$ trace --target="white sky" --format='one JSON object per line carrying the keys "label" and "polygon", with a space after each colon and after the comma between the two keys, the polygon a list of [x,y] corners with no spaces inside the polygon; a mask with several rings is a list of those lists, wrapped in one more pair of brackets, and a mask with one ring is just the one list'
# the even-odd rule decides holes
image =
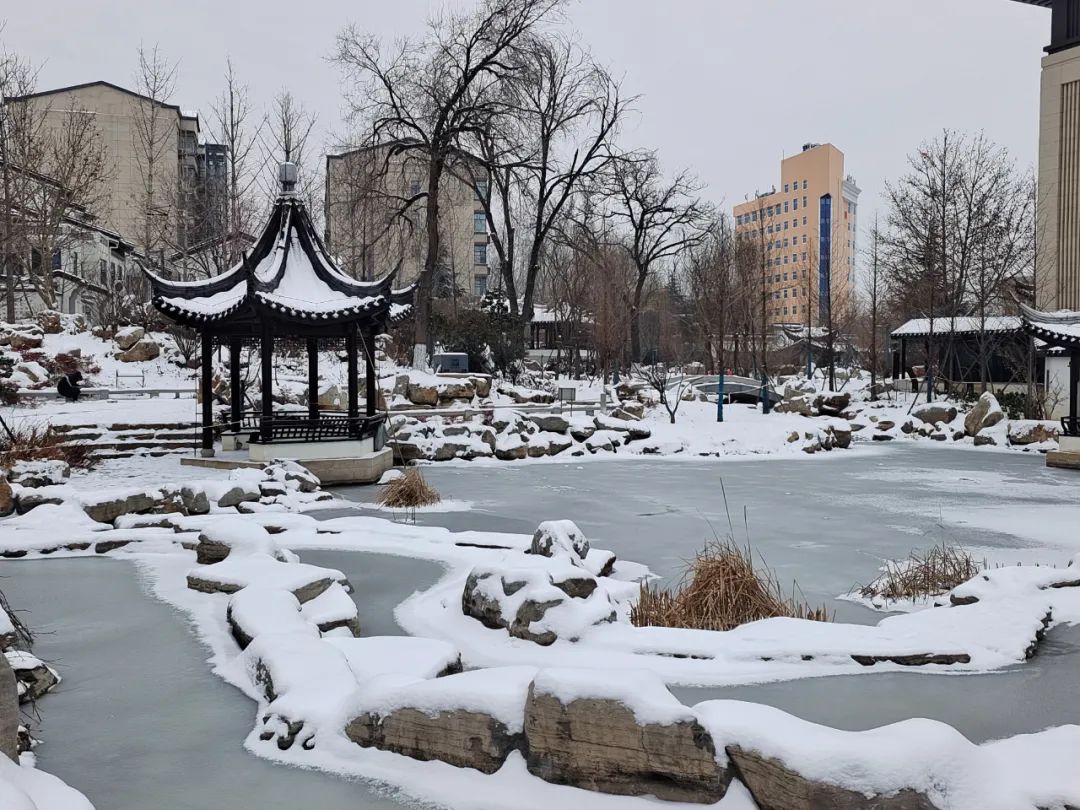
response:
{"label": "white sky", "polygon": [[[867,225],[887,180],[903,172],[905,155],[944,127],[985,132],[1026,166],[1036,162],[1039,61],[1049,37],[1050,12],[1007,0],[577,0],[568,10],[569,24],[600,60],[623,79],[626,93],[643,95],[623,144],[659,149],[664,166],[692,169],[706,185],[706,196],[727,208],[755,190],[771,187],[779,178],[779,160],[808,141],[833,142],[847,154],[847,168],[863,189],[862,222]],[[284,85],[320,118],[320,134],[330,143],[343,132],[339,71],[328,59],[337,33],[349,20],[385,37],[422,33],[429,10],[439,4],[425,0],[312,0],[302,3],[279,0],[95,0],[22,0],[0,8],[4,45],[42,64],[40,89],[100,79],[131,87],[138,43],[156,44],[181,66],[174,103],[209,115],[228,53],[260,106]]]}

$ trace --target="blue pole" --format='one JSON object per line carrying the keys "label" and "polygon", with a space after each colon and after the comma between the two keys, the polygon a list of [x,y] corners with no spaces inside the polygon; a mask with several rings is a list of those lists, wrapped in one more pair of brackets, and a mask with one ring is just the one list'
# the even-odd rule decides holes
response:
{"label": "blue pole", "polygon": [[771,403],[768,394],[768,387],[767,389],[768,382],[767,377],[763,374],[761,384],[761,391],[762,413],[767,415],[771,410]]}
{"label": "blue pole", "polygon": [[723,369],[721,369],[718,379],[718,386],[717,391],[718,395],[717,418],[717,422],[722,423],[724,420],[723,407],[725,374]]}

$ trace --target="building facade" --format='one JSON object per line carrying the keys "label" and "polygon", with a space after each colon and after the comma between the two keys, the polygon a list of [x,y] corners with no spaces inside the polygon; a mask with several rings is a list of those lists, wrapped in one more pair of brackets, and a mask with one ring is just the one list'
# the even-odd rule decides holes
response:
{"label": "building facade", "polygon": [[[106,149],[108,165],[107,185],[101,210],[96,212],[105,226],[138,245],[140,249],[164,250],[169,251],[207,238],[209,203],[207,196],[214,182],[225,182],[223,146],[200,143],[199,115],[183,111],[176,105],[160,102],[102,80],[40,92],[12,100],[33,105],[44,118],[46,127],[59,130],[71,109],[92,113]],[[153,197],[148,194],[148,179],[152,179]]]}
{"label": "building facade", "polygon": [[736,233],[740,238],[753,240],[759,245],[766,321],[768,325],[791,324],[818,326],[831,322],[841,329],[851,306],[855,285],[855,261],[857,254],[857,213],[860,190],[851,176],[845,173],[844,154],[833,145],[807,143],[801,152],[781,161],[781,183],[768,193],[758,195],[734,207]]}
{"label": "building facade", "polygon": [[1036,306],[1042,310],[1080,310],[1080,0],[1018,0],[1025,3],[1052,9],[1051,41],[1042,60],[1037,222],[1036,289]]}
{"label": "building facade", "polygon": [[[384,144],[327,156],[325,194],[325,238],[328,248],[343,268],[359,279],[372,280],[401,264],[398,283],[412,282],[423,269],[427,253],[426,208],[422,199],[409,204],[427,189],[428,160],[423,150]],[[479,301],[489,289],[489,228],[480,195],[487,193],[486,174],[475,162],[465,165],[466,157],[445,171],[440,197],[440,234],[442,247],[438,275],[433,283],[436,296],[449,297],[458,293]],[[476,182],[467,182],[465,173]]]}

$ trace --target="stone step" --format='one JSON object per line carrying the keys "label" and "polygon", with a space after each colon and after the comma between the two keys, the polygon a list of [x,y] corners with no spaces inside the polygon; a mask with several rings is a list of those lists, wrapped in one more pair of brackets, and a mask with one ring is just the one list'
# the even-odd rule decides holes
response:
{"label": "stone step", "polygon": [[190,449],[197,445],[195,440],[159,440],[151,439],[144,441],[109,441],[88,443],[91,449],[96,451],[107,450],[117,450],[121,451],[147,449]]}

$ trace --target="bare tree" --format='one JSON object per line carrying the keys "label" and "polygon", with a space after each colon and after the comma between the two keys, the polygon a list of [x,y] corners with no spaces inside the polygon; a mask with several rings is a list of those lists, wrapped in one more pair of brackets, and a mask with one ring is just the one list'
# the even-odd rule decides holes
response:
{"label": "bare tree", "polygon": [[[523,38],[513,57],[518,61],[505,84],[501,105],[476,135],[477,149],[483,159],[484,175],[469,179],[484,207],[500,268],[502,287],[512,315],[526,325],[532,317],[542,258],[568,203],[583,184],[600,175],[615,160],[610,147],[631,100],[623,98],[618,83],[575,42],[562,36],[533,34]],[[519,238],[525,250],[523,284],[518,288],[516,250]]]}
{"label": "bare tree", "polygon": [[655,153],[645,156],[618,160],[611,175],[611,216],[625,228],[627,234],[623,243],[636,271],[636,280],[630,302],[630,324],[631,356],[634,362],[641,361],[640,315],[646,283],[659,268],[681,253],[698,245],[706,237],[709,207],[695,196],[700,187],[688,173],[682,172],[670,180],[665,180]]}
{"label": "bare tree", "polygon": [[256,173],[252,164],[255,156],[254,150],[266,119],[253,122],[248,86],[239,81],[230,57],[226,62],[225,85],[218,99],[212,106],[214,118],[214,138],[227,148],[227,186],[226,193],[227,223],[223,258],[226,266],[231,266],[241,259],[244,246],[242,235],[251,231],[256,209],[250,195],[256,183]]}
{"label": "bare tree", "polygon": [[734,311],[738,304],[735,286],[735,262],[736,242],[729,218],[721,213],[710,224],[706,238],[690,252],[682,267],[688,290],[693,324],[704,347],[710,370],[722,374],[727,363],[726,337],[734,324]]}
{"label": "bare tree", "polygon": [[133,147],[139,176],[136,194],[141,230],[142,249],[148,257],[175,242],[175,226],[178,213],[177,197],[180,179],[173,176],[176,165],[175,127],[165,111],[176,88],[177,65],[168,61],[156,44],[150,51],[140,45],[138,52],[138,66],[134,79],[137,91],[143,98],[132,99],[132,116],[134,123]]}
{"label": "bare tree", "polygon": [[513,52],[520,42],[559,6],[563,0],[482,0],[476,11],[459,13],[446,12],[430,20],[428,35],[419,42],[404,40],[388,47],[353,24],[338,36],[335,59],[355,84],[347,98],[353,118],[364,123],[369,143],[391,142],[390,155],[404,151],[420,151],[428,166],[426,187],[405,201],[403,208],[424,204],[427,248],[416,301],[414,363],[425,366],[431,347],[430,317],[433,282],[441,254],[440,197],[443,172],[466,145],[466,139],[490,120],[500,101],[504,82],[514,69]]}
{"label": "bare tree", "polygon": [[12,101],[33,92],[36,78],[36,70],[16,54],[0,49],[0,191],[3,195],[0,213],[0,269],[4,271],[6,318],[9,322],[15,320],[16,284],[16,268],[27,252],[23,229],[18,226],[15,217],[16,201],[25,197],[25,189],[20,187],[20,180],[25,180],[25,176],[15,174],[14,154],[26,150],[19,144],[33,141],[43,121],[32,106]]}
{"label": "bare tree", "polygon": [[676,423],[676,414],[685,394],[692,388],[690,382],[683,371],[683,363],[665,363],[661,362],[648,365],[634,365],[634,374],[646,381],[651,388],[657,392],[659,401],[668,413],[671,425]]}
{"label": "bare tree", "polygon": [[314,221],[318,222],[321,216],[322,198],[320,179],[321,175],[315,165],[317,145],[311,137],[318,118],[298,101],[287,88],[282,88],[275,97],[260,138],[263,150],[263,171],[261,175],[267,199],[272,200],[277,197],[279,185],[278,176],[278,165],[283,162],[290,162],[297,165],[299,172],[298,185],[296,193],[304,203]]}

